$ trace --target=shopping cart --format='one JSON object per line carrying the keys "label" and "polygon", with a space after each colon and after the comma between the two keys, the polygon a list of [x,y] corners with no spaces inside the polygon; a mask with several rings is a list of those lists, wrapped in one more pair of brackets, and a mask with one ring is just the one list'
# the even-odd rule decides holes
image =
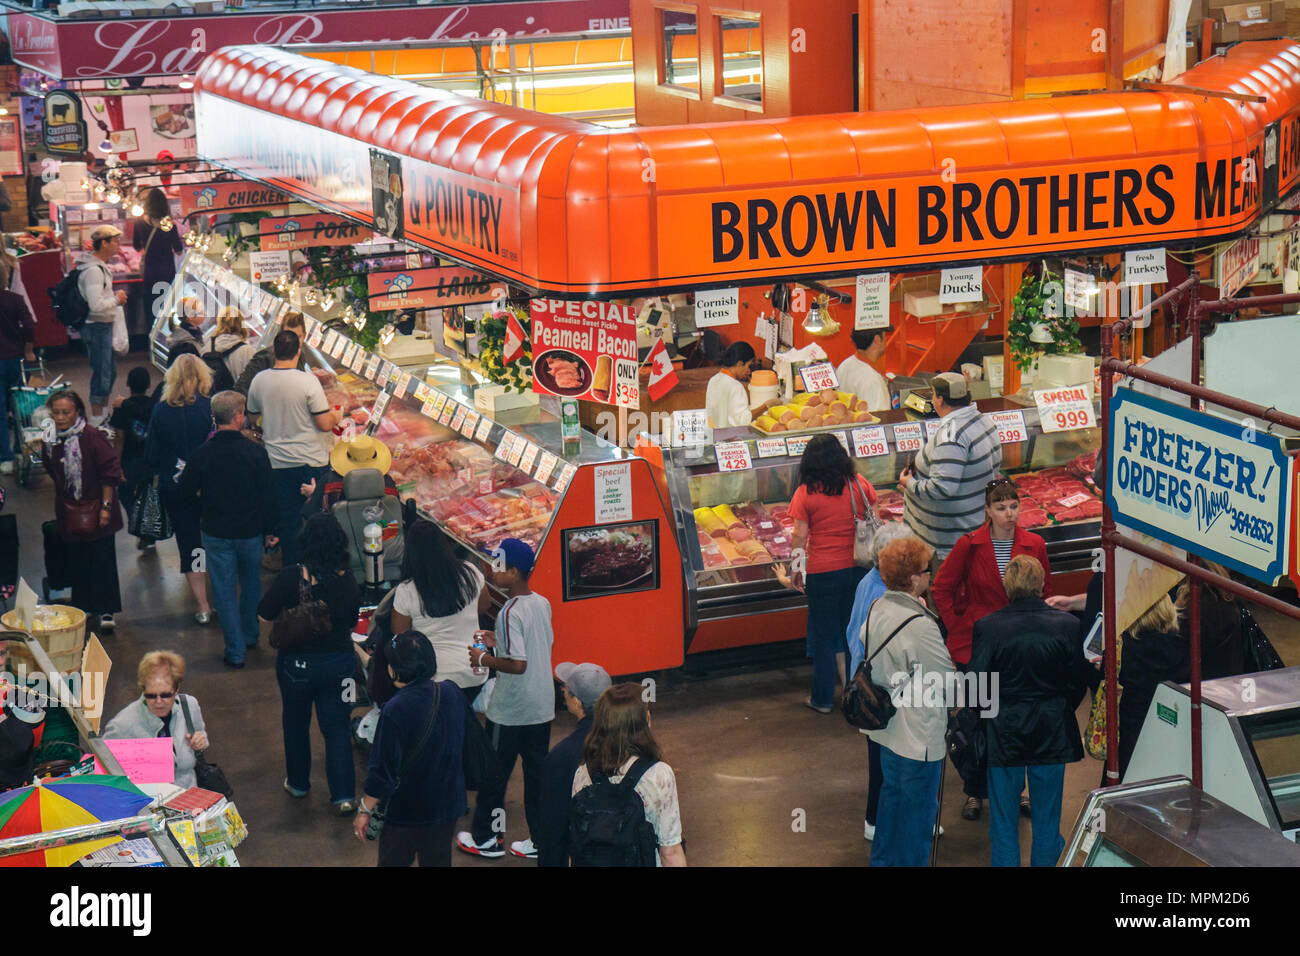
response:
{"label": "shopping cart", "polygon": [[15,473],[21,487],[30,487],[34,474],[43,467],[40,457],[36,452],[36,442],[42,435],[42,423],[46,415],[44,405],[49,395],[57,389],[57,382],[46,385],[33,385],[33,381],[48,382],[49,377],[42,359],[33,364],[22,364],[22,384],[11,389],[9,397],[9,405],[11,418],[12,446],[15,451]]}

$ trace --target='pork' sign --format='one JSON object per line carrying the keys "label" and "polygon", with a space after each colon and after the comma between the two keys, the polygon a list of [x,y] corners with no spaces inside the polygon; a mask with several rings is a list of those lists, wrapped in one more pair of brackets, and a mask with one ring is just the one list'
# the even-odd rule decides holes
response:
{"label": "'pork' sign", "polygon": [[314,214],[261,219],[260,224],[261,251],[291,250],[319,246],[351,245],[372,238],[372,231],[337,215]]}
{"label": "'pork' sign", "polygon": [[1117,520],[1270,585],[1286,572],[1290,462],[1283,452],[1280,439],[1261,431],[1121,388],[1111,405],[1111,458],[1107,498]]}

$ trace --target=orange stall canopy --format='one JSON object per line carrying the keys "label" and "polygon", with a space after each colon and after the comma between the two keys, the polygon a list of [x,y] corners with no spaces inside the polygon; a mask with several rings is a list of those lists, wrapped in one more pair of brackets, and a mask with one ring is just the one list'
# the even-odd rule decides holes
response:
{"label": "orange stall canopy", "polygon": [[[1287,40],[1241,44],[1182,75],[1179,85],[1262,96],[1256,103],[1167,88],[985,105],[613,131],[377,76],[266,47],[226,47],[206,59],[195,85],[200,155],[370,226],[375,203],[400,198],[399,236],[467,264],[484,268],[533,291],[563,296],[623,294],[926,267],[938,263],[1011,260],[1070,250],[1099,250],[1225,237],[1245,230],[1300,178],[1296,144],[1300,117],[1300,46]],[[400,182],[371,183],[371,149],[400,157]]]}

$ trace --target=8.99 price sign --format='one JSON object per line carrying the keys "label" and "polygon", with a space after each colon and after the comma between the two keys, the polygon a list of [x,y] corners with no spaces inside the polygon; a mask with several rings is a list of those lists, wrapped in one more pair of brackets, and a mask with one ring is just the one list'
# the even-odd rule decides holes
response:
{"label": "8.99 price sign", "polygon": [[1061,432],[1096,427],[1095,414],[1090,389],[1085,386],[1070,386],[1062,388],[1037,391],[1033,393],[1039,414],[1041,430],[1045,433]]}

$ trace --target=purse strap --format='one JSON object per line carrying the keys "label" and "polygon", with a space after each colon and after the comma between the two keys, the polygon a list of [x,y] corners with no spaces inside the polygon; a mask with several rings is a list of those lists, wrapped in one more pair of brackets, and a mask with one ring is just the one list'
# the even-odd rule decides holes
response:
{"label": "purse strap", "polygon": [[184,696],[177,690],[177,697],[180,703],[187,730],[187,736],[191,735],[195,732],[188,703]]}
{"label": "purse strap", "polygon": [[305,565],[300,564],[299,591],[300,604],[304,606],[310,603],[313,599],[311,591],[310,577],[309,572]]}
{"label": "purse strap", "polygon": [[152,228],[144,248],[141,253],[141,257],[142,261],[146,257],[151,244],[158,230],[158,226],[154,225]]}
{"label": "purse strap", "polygon": [[[393,794],[400,787],[401,779],[405,774],[414,760],[423,750],[432,732],[440,706],[440,684],[434,680],[434,697],[427,722],[417,744],[403,760],[398,772],[393,789]],[[392,795],[380,802],[386,809]]]}
{"label": "purse strap", "polygon": [[[905,620],[890,634],[876,651],[868,658],[863,662],[868,668],[871,663],[885,648],[892,639],[903,629],[914,620],[921,619],[923,615],[915,614]],[[869,630],[870,613],[874,608],[874,602],[872,607],[868,612],[868,616],[866,626]]]}

